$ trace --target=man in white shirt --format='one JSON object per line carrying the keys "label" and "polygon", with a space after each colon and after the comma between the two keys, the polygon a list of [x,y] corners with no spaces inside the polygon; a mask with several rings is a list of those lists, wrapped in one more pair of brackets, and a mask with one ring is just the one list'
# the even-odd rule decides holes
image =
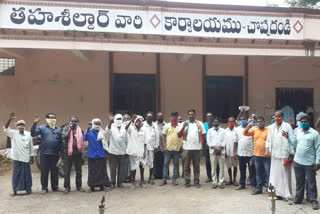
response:
{"label": "man in white shirt", "polygon": [[[207,143],[209,147],[210,158],[211,162],[212,172],[212,188],[216,189],[218,185],[220,189],[224,189],[224,176],[225,154],[225,148],[226,144],[225,135],[225,131],[224,129],[220,127],[220,123],[218,118],[216,117],[217,118],[213,118],[213,127],[208,130],[207,137]],[[218,163],[220,169],[219,174],[219,182],[218,184],[217,177],[216,168]]]}
{"label": "man in white shirt", "polygon": [[[130,169],[130,165],[129,156],[127,155],[125,155],[125,159],[124,164],[125,165],[124,174],[125,178],[124,179],[125,181],[123,182],[128,183],[132,182],[131,172]],[[124,114],[123,117],[123,122],[122,127],[125,128],[125,127],[129,122],[131,119],[130,115],[128,114]],[[126,137],[126,145],[127,143],[127,135]]]}
{"label": "man in white shirt", "polygon": [[32,179],[30,167],[30,163],[33,164],[33,159],[34,153],[31,135],[30,132],[25,131],[25,126],[26,124],[24,120],[19,120],[16,124],[17,130],[13,130],[9,127],[12,120],[16,119],[15,115],[14,113],[10,113],[9,119],[5,125],[4,130],[6,134],[11,140],[11,152],[10,157],[13,161],[12,184],[13,193],[12,196],[17,195],[17,191],[26,191],[28,195],[33,191],[31,190],[32,186]]}
{"label": "man in white shirt", "polygon": [[194,186],[200,189],[200,160],[202,145],[202,143],[205,143],[205,134],[206,132],[203,124],[201,121],[195,120],[196,115],[196,111],[192,109],[188,111],[188,121],[183,122],[183,125],[178,133],[178,137],[183,137],[183,143],[184,169],[185,187],[188,188],[190,187],[190,182],[191,182],[190,178],[191,170],[190,168],[191,160],[193,165],[194,181]]}
{"label": "man in white shirt", "polygon": [[[237,143],[237,133],[235,127],[235,119],[232,117],[231,116],[228,120],[228,128],[225,129],[226,152],[226,165],[228,170],[229,180],[228,184],[237,186],[238,185],[236,181],[237,174],[238,158],[233,155],[234,153],[234,144]],[[233,175],[232,172],[232,167],[233,169]]]}
{"label": "man in white shirt", "polygon": [[240,172],[240,178],[239,187],[235,190],[241,190],[246,188],[246,177],[247,165],[250,164],[249,171],[250,183],[252,187],[253,191],[255,191],[256,181],[256,177],[255,173],[254,166],[250,163],[253,156],[253,140],[251,136],[245,136],[244,137],[243,132],[246,127],[248,123],[247,117],[246,115],[242,115],[238,118],[240,118],[240,125],[237,129],[237,136],[238,142],[233,145],[235,145],[234,150],[234,157],[236,157],[236,153],[238,156]]}
{"label": "man in white shirt", "polygon": [[[141,179],[140,186],[144,186],[145,185],[144,176],[144,170],[146,154],[146,146],[145,133],[142,126],[143,124],[143,117],[139,115],[133,115],[131,121],[127,124],[125,128],[127,133],[128,139],[128,143],[127,147],[126,152],[129,155],[132,179],[132,189],[136,188],[135,187],[135,183],[136,169],[140,167],[140,173]],[[133,123],[133,125],[130,124]]]}
{"label": "man in white shirt", "polygon": [[294,155],[293,147],[289,143],[290,139],[293,143],[294,138],[293,133],[291,126],[287,123],[283,121],[284,114],[281,110],[275,111],[275,123],[269,126],[269,130],[266,143],[266,154],[271,154],[271,160],[270,175],[269,184],[273,185],[275,189],[277,197],[281,199],[287,199],[291,198],[291,194],[290,187],[291,181],[289,181],[291,178],[291,166],[284,166],[283,164],[285,159],[293,160],[293,153]]}
{"label": "man in white shirt", "polygon": [[[114,117],[110,115],[109,120],[110,118],[110,122],[108,126],[106,127],[105,134],[110,136],[109,147],[109,163],[111,184],[111,188],[115,188],[116,184],[119,188],[123,187],[125,167],[125,163],[124,165],[127,143],[125,130],[121,129],[122,125],[123,118],[121,114],[116,114]],[[117,181],[116,179],[117,176]]]}
{"label": "man in white shirt", "polygon": [[164,127],[166,123],[163,118],[163,114],[160,112],[158,112],[157,115],[156,128],[157,126],[159,137],[159,146],[158,150],[155,151],[154,163],[153,174],[153,179],[162,179],[163,177],[164,160],[164,156],[162,142],[162,138],[163,138],[162,134]]}
{"label": "man in white shirt", "polygon": [[154,156],[155,150],[157,150],[159,146],[159,138],[160,136],[158,132],[158,128],[155,122],[153,122],[153,113],[151,112],[147,112],[146,116],[146,120],[143,125],[143,127],[145,134],[146,143],[147,147],[146,158],[146,166],[149,167],[149,173],[150,171],[148,183],[152,185],[154,185],[154,181],[152,180],[153,168]]}

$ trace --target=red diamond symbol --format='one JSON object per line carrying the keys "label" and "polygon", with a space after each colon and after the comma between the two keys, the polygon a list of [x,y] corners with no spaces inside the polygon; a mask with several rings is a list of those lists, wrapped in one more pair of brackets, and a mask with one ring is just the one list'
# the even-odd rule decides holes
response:
{"label": "red diamond symbol", "polygon": [[297,21],[296,22],[293,26],[294,30],[298,33],[300,33],[303,28],[303,26],[300,22],[299,20]]}
{"label": "red diamond symbol", "polygon": [[154,28],[158,28],[157,27],[160,23],[161,22],[157,15],[155,14],[150,20],[150,22],[153,26]]}

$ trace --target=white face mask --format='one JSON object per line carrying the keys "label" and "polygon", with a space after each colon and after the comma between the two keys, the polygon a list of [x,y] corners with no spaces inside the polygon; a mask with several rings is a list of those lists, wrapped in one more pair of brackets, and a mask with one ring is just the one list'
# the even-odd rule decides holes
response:
{"label": "white face mask", "polygon": [[116,127],[121,127],[122,123],[122,120],[116,120],[115,119],[114,124]]}
{"label": "white face mask", "polygon": [[[97,118],[95,119],[93,119],[92,122],[92,129],[96,130],[100,130],[101,128],[101,120]],[[100,125],[96,125],[95,123],[100,123]]]}

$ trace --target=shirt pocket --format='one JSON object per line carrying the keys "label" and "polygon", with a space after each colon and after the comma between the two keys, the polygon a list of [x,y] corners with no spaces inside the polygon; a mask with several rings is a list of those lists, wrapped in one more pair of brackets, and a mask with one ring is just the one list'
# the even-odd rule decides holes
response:
{"label": "shirt pocket", "polygon": [[138,132],[137,137],[137,138],[139,142],[140,144],[140,142],[144,142],[144,137],[145,137],[143,133],[142,132]]}
{"label": "shirt pocket", "polygon": [[313,136],[309,134],[304,134],[302,135],[298,135],[297,137],[298,143],[300,142],[304,142],[304,144],[310,144],[313,140]]}
{"label": "shirt pocket", "polygon": [[31,140],[27,137],[23,137],[22,140],[22,145],[24,149],[29,149],[30,147],[29,140]]}

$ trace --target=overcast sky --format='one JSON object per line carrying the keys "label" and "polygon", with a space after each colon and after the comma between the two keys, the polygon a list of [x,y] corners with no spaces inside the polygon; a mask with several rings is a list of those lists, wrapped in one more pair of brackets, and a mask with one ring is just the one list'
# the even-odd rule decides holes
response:
{"label": "overcast sky", "polygon": [[244,5],[261,6],[265,6],[269,3],[270,4],[276,4],[282,7],[288,7],[288,5],[284,3],[284,0],[164,0],[166,1],[183,2],[200,3],[219,4],[225,4],[240,5]]}

